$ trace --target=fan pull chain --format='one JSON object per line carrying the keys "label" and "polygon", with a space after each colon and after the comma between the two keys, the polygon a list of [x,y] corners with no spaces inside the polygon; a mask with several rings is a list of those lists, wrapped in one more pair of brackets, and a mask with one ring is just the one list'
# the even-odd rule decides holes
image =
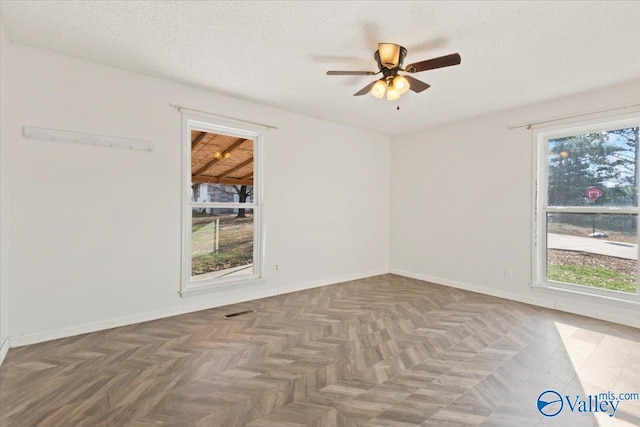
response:
{"label": "fan pull chain", "polygon": [[397,110],[399,110],[400,109],[399,104],[399,99],[398,97],[397,104]]}

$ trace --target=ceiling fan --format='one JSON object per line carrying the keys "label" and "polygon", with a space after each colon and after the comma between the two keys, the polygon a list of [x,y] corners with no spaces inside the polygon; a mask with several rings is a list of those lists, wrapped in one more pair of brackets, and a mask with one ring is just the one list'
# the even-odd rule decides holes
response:
{"label": "ceiling fan", "polygon": [[327,71],[327,75],[376,75],[382,73],[382,77],[366,86],[353,95],[360,96],[369,92],[373,96],[380,99],[386,94],[389,101],[397,100],[403,94],[410,90],[419,93],[429,88],[430,85],[408,75],[402,75],[398,72],[414,73],[461,64],[461,56],[457,53],[413,63],[403,68],[403,62],[408,50],[400,45],[389,43],[378,43],[378,49],[374,55],[379,71]]}

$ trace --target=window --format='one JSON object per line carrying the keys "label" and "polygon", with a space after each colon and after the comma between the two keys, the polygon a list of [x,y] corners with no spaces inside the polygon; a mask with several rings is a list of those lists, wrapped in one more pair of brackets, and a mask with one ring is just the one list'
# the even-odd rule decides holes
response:
{"label": "window", "polygon": [[182,292],[233,284],[254,280],[261,277],[261,254],[263,246],[261,236],[261,170],[261,134],[251,130],[222,126],[204,119],[184,117],[183,153],[183,267]]}
{"label": "window", "polygon": [[538,160],[535,249],[536,281],[538,285],[621,299],[638,300],[638,160],[639,118],[634,118],[570,128],[566,126],[536,133]]}

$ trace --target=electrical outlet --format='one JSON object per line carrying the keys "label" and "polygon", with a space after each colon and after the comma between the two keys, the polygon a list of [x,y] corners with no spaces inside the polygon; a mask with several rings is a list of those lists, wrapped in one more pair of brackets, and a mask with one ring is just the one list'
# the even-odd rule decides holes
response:
{"label": "electrical outlet", "polygon": [[506,267],[504,269],[504,278],[511,278],[513,277],[513,273],[512,268]]}
{"label": "electrical outlet", "polygon": [[277,273],[279,270],[279,265],[277,264],[274,265],[274,269]]}

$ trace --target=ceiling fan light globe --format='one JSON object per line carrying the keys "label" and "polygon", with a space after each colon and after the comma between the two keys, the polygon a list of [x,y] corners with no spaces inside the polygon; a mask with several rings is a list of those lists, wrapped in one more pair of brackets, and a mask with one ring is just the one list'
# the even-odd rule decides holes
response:
{"label": "ceiling fan light globe", "polygon": [[387,86],[386,84],[387,83],[382,80],[378,80],[374,85],[372,88],[370,92],[373,97],[380,99],[385,95],[386,90]]}
{"label": "ceiling fan light globe", "polygon": [[398,93],[400,95],[401,95],[407,92],[410,88],[410,83],[404,76],[398,75],[393,79],[393,86]]}
{"label": "ceiling fan light globe", "polygon": [[399,99],[400,95],[400,93],[392,86],[390,86],[387,91],[387,100],[392,101]]}

